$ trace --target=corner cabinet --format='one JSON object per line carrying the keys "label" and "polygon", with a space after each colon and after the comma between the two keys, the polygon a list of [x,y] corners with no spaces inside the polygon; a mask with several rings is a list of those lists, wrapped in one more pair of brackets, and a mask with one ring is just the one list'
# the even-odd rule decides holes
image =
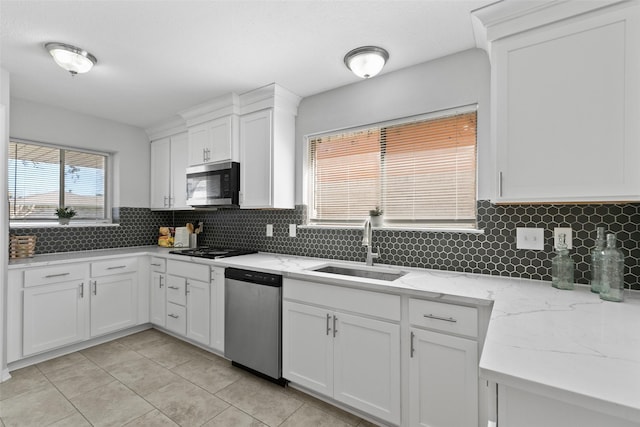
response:
{"label": "corner cabinet", "polygon": [[390,423],[400,424],[400,296],[345,288],[284,278],[283,286],[283,377],[294,383],[334,399]]}
{"label": "corner cabinet", "polygon": [[189,166],[198,165],[208,163],[237,160],[238,119],[235,114],[209,121],[189,128],[188,133],[188,162]]}
{"label": "corner cabinet", "polygon": [[150,205],[151,209],[182,210],[193,209],[185,203],[187,199],[186,190],[187,145],[187,133],[182,133],[177,135],[157,140],[151,143],[151,196]]}
{"label": "corner cabinet", "polygon": [[637,73],[640,68],[640,6],[630,2],[601,9],[496,40],[492,44],[492,136],[496,153],[497,170],[495,203],[540,202],[581,202],[640,201],[640,170],[637,166],[640,150],[640,80]]}
{"label": "corner cabinet", "polygon": [[249,209],[258,208],[272,208],[293,209],[295,201],[295,118],[300,98],[277,85],[273,84],[240,96],[240,161],[241,178],[240,207]]}

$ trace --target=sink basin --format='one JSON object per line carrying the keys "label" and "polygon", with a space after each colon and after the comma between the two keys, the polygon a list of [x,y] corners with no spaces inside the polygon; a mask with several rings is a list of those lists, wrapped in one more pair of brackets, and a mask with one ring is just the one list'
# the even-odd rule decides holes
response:
{"label": "sink basin", "polygon": [[398,270],[383,268],[349,266],[328,264],[323,266],[311,269],[313,271],[332,274],[356,277],[387,281],[393,281],[405,275],[406,272]]}

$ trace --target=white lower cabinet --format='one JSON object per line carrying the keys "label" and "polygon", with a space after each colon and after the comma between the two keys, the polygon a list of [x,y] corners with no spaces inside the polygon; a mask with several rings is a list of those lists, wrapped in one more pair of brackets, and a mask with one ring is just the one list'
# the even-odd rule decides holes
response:
{"label": "white lower cabinet", "polygon": [[97,278],[92,281],[91,292],[91,337],[104,334],[135,325],[137,321],[137,275],[134,273]]}
{"label": "white lower cabinet", "polygon": [[478,368],[477,343],[472,340],[415,328],[411,328],[412,344],[412,353],[409,366],[410,374],[410,386],[409,401],[411,426],[438,427],[453,427],[478,426]]}
{"label": "white lower cabinet", "polygon": [[[322,305],[334,300],[333,307],[323,307],[287,300],[283,300],[283,376],[290,381],[327,396],[390,423],[400,424],[400,325],[394,321],[399,319],[400,297],[332,286],[285,279],[284,297]],[[386,321],[368,317],[380,314],[376,307],[380,305],[397,306],[398,315]],[[352,314],[352,311],[361,312],[363,316]]]}
{"label": "white lower cabinet", "polygon": [[225,326],[224,322],[225,298],[225,280],[224,273],[225,269],[221,267],[211,267],[210,309],[210,347],[224,354],[224,330]]}
{"label": "white lower cabinet", "polygon": [[154,271],[151,273],[150,306],[150,320],[153,324],[164,327],[166,324],[166,275],[163,273]]}
{"label": "white lower cabinet", "polygon": [[89,297],[87,283],[81,280],[74,280],[69,282],[28,288],[24,289],[23,346],[22,355],[26,356],[81,341],[87,338],[86,318],[87,314],[87,304]]}
{"label": "white lower cabinet", "polygon": [[409,298],[409,343],[409,425],[429,427],[474,427],[479,425],[478,398],[478,344],[476,340],[478,333],[478,312],[477,308]]}
{"label": "white lower cabinet", "polygon": [[209,265],[172,260],[167,260],[167,280],[166,293],[167,303],[166,328],[209,347],[211,338],[210,305],[211,301],[210,292],[211,271]]}

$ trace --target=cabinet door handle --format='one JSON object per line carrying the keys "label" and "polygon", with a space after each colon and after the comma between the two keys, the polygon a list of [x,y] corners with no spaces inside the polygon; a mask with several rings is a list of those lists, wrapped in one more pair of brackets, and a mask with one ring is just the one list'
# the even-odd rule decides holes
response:
{"label": "cabinet door handle", "polygon": [[50,278],[66,276],[70,274],[69,272],[65,273],[55,274],[46,275],[45,278]]}
{"label": "cabinet door handle", "polygon": [[172,286],[168,286],[169,289],[177,290],[180,288],[178,287]]}
{"label": "cabinet door handle", "polygon": [[121,265],[117,266],[112,266],[107,268],[107,270],[112,270],[117,269],[126,268],[126,265]]}
{"label": "cabinet door handle", "polygon": [[414,339],[415,335],[414,332],[411,332],[410,335],[410,356],[412,359],[415,351],[414,344]]}
{"label": "cabinet door handle", "polygon": [[161,276],[163,275],[159,276],[159,288],[162,288],[163,286],[163,276]]}
{"label": "cabinet door handle", "polygon": [[80,298],[84,298],[84,283],[81,283],[80,288]]}
{"label": "cabinet door handle", "polygon": [[451,317],[443,317],[437,316],[430,314],[425,314],[423,317],[431,319],[444,321],[454,323],[458,322],[457,321],[455,318]]}
{"label": "cabinet door handle", "polygon": [[334,314],[333,319],[333,337],[335,337],[337,332],[337,326],[336,324],[338,319]]}
{"label": "cabinet door handle", "polygon": [[96,295],[97,295],[97,280],[96,280],[94,281],[93,282],[94,289],[93,294]]}
{"label": "cabinet door handle", "polygon": [[186,295],[190,293],[189,288],[189,282],[186,282],[185,287],[185,295]]}
{"label": "cabinet door handle", "polygon": [[166,196],[164,196],[164,207],[168,207],[168,197]]}
{"label": "cabinet door handle", "polygon": [[174,314],[168,314],[168,316],[172,318],[177,319],[179,318],[179,316]]}
{"label": "cabinet door handle", "polygon": [[500,172],[499,172],[498,191],[500,197],[502,197],[503,193],[503,175],[502,171]]}
{"label": "cabinet door handle", "polygon": [[328,314],[326,316],[326,335],[328,336],[331,329],[330,322],[331,316],[332,315]]}

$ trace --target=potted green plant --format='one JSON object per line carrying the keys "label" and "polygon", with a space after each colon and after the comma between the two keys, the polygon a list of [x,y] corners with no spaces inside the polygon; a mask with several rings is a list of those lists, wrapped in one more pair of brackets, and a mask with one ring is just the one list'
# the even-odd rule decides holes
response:
{"label": "potted green plant", "polygon": [[383,225],[383,219],[384,221],[383,212],[378,205],[376,208],[369,211],[370,218],[370,222],[373,227],[379,227]]}
{"label": "potted green plant", "polygon": [[63,207],[65,208],[60,208],[56,209],[55,213],[58,218],[61,225],[67,225],[72,217],[76,216],[77,212],[73,209],[69,207]]}

